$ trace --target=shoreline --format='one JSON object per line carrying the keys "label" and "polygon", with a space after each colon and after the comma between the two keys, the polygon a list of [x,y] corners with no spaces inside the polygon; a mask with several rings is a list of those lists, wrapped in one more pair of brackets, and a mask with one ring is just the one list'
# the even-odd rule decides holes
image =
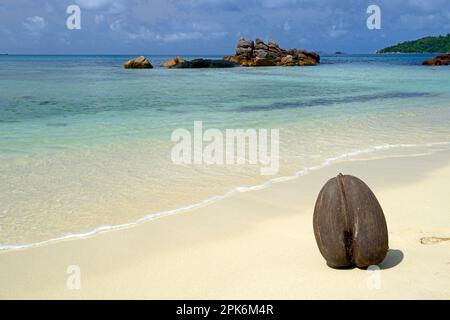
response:
{"label": "shoreline", "polygon": [[[308,299],[312,298],[331,299],[406,299],[429,298],[445,299],[450,297],[450,278],[448,274],[450,263],[449,241],[428,245],[421,244],[421,239],[428,237],[450,237],[450,206],[446,200],[450,175],[450,150],[436,151],[432,156],[423,155],[367,160],[336,162],[320,170],[313,171],[299,179],[294,179],[252,192],[245,192],[191,211],[187,214],[173,215],[131,228],[101,233],[94,237],[68,241],[62,241],[30,249],[4,252],[0,255],[0,297],[7,299],[17,298],[46,299],[56,298],[71,299],[99,298],[198,299]],[[312,231],[312,211],[318,192],[325,182],[340,172],[356,175],[361,178],[372,188],[385,212],[389,233],[390,251],[386,260],[381,265],[381,289],[370,290],[367,286],[368,271],[359,269],[337,270],[327,267],[317,248]],[[81,271],[81,290],[67,289],[67,266],[78,265]]]}
{"label": "shoreline", "polygon": [[[313,171],[320,170],[339,162],[356,161],[350,157],[356,157],[366,154],[376,154],[380,152],[399,149],[418,148],[423,148],[437,146],[449,146],[450,142],[444,141],[442,142],[435,142],[420,144],[387,144],[369,147],[364,149],[348,152],[341,155],[326,159],[321,165],[311,167],[307,167],[288,176],[283,176],[267,180],[258,185],[248,186],[238,186],[221,195],[214,195],[201,201],[176,208],[144,215],[136,220],[118,225],[106,225],[100,226],[90,231],[69,234],[34,243],[12,245],[0,244],[0,255],[8,252],[20,250],[26,250],[64,241],[70,241],[91,238],[106,232],[111,232],[136,227],[151,221],[169,216],[186,213],[191,211],[231,197],[236,194],[250,192],[268,188],[275,184],[303,177]],[[388,156],[370,159],[375,160],[389,158],[415,156],[417,155],[386,155]],[[431,155],[437,151],[431,151],[424,155]]]}

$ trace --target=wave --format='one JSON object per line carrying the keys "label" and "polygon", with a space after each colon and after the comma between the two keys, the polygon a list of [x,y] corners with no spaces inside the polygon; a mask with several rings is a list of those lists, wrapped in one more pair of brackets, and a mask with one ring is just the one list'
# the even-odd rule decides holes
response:
{"label": "wave", "polygon": [[[178,208],[170,210],[153,213],[144,216],[132,222],[122,224],[101,226],[90,231],[83,233],[66,234],[66,235],[49,239],[44,241],[26,244],[12,245],[0,245],[0,254],[14,250],[20,250],[27,249],[61,241],[89,238],[101,233],[128,228],[139,225],[145,222],[172,215],[178,214],[208,205],[212,203],[229,197],[237,193],[249,192],[267,188],[274,184],[291,180],[296,179],[305,175],[312,171],[316,171],[340,161],[346,160],[351,161],[353,157],[365,154],[370,154],[391,149],[408,148],[428,147],[439,146],[450,146],[450,142],[431,142],[433,143],[415,144],[387,144],[379,145],[360,150],[357,150],[326,159],[321,165],[310,167],[306,167],[302,170],[295,172],[293,175],[274,178],[267,181],[261,184],[249,187],[245,186],[236,187],[222,195],[216,195],[199,202]],[[432,154],[432,152],[426,154]]]}

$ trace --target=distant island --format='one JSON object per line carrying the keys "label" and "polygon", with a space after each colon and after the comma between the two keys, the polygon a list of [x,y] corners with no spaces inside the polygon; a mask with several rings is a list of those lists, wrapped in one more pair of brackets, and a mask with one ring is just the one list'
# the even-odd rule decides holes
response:
{"label": "distant island", "polygon": [[400,43],[396,45],[385,48],[376,52],[379,53],[445,53],[450,52],[450,33],[445,36],[439,36],[435,37],[431,36],[412,41],[408,41]]}

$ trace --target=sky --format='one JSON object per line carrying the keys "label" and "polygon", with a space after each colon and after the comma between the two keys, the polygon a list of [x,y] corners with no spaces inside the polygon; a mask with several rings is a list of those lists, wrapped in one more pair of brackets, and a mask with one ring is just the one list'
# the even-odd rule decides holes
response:
{"label": "sky", "polygon": [[[450,32],[450,0],[253,0],[0,0],[0,53],[21,54],[232,54],[240,37],[252,39],[258,37],[264,40],[273,39],[285,48],[300,48],[322,52],[370,53],[387,46],[429,35],[446,34]],[[81,29],[69,30],[65,24],[70,15],[66,12],[69,5],[77,5],[81,11]],[[366,12],[369,5],[378,5],[381,11],[381,29],[368,30],[366,22],[370,15]]]}

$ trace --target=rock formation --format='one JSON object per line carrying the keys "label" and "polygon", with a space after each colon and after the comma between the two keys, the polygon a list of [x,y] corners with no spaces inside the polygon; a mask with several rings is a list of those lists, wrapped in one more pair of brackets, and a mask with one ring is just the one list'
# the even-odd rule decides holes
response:
{"label": "rock formation", "polygon": [[450,54],[442,54],[432,59],[424,61],[422,64],[425,65],[434,66],[445,65],[449,65],[450,63]]}
{"label": "rock formation", "polygon": [[183,59],[179,63],[173,64],[172,61],[168,61],[163,65],[167,66],[166,65],[167,62],[168,68],[182,68],[180,69],[189,68],[229,68],[234,67],[237,65],[235,63],[228,61],[221,60],[199,59],[195,59],[190,61],[186,61]]}
{"label": "rock formation", "polygon": [[167,68],[171,68],[178,64],[185,62],[186,61],[182,58],[180,57],[176,57],[172,59],[168,61],[167,61],[162,65]]}
{"label": "rock formation", "polygon": [[260,39],[256,39],[256,41],[247,40],[242,38],[238,42],[235,55],[225,57],[224,60],[228,61],[248,67],[251,66],[297,66],[316,65],[320,63],[320,56],[316,53],[298,49],[291,49],[287,50],[279,47],[277,43],[271,40],[267,44]]}
{"label": "rock formation", "polygon": [[127,61],[123,64],[124,68],[129,69],[149,69],[153,68],[152,64],[151,63],[148,59],[143,56],[140,56],[138,57]]}

